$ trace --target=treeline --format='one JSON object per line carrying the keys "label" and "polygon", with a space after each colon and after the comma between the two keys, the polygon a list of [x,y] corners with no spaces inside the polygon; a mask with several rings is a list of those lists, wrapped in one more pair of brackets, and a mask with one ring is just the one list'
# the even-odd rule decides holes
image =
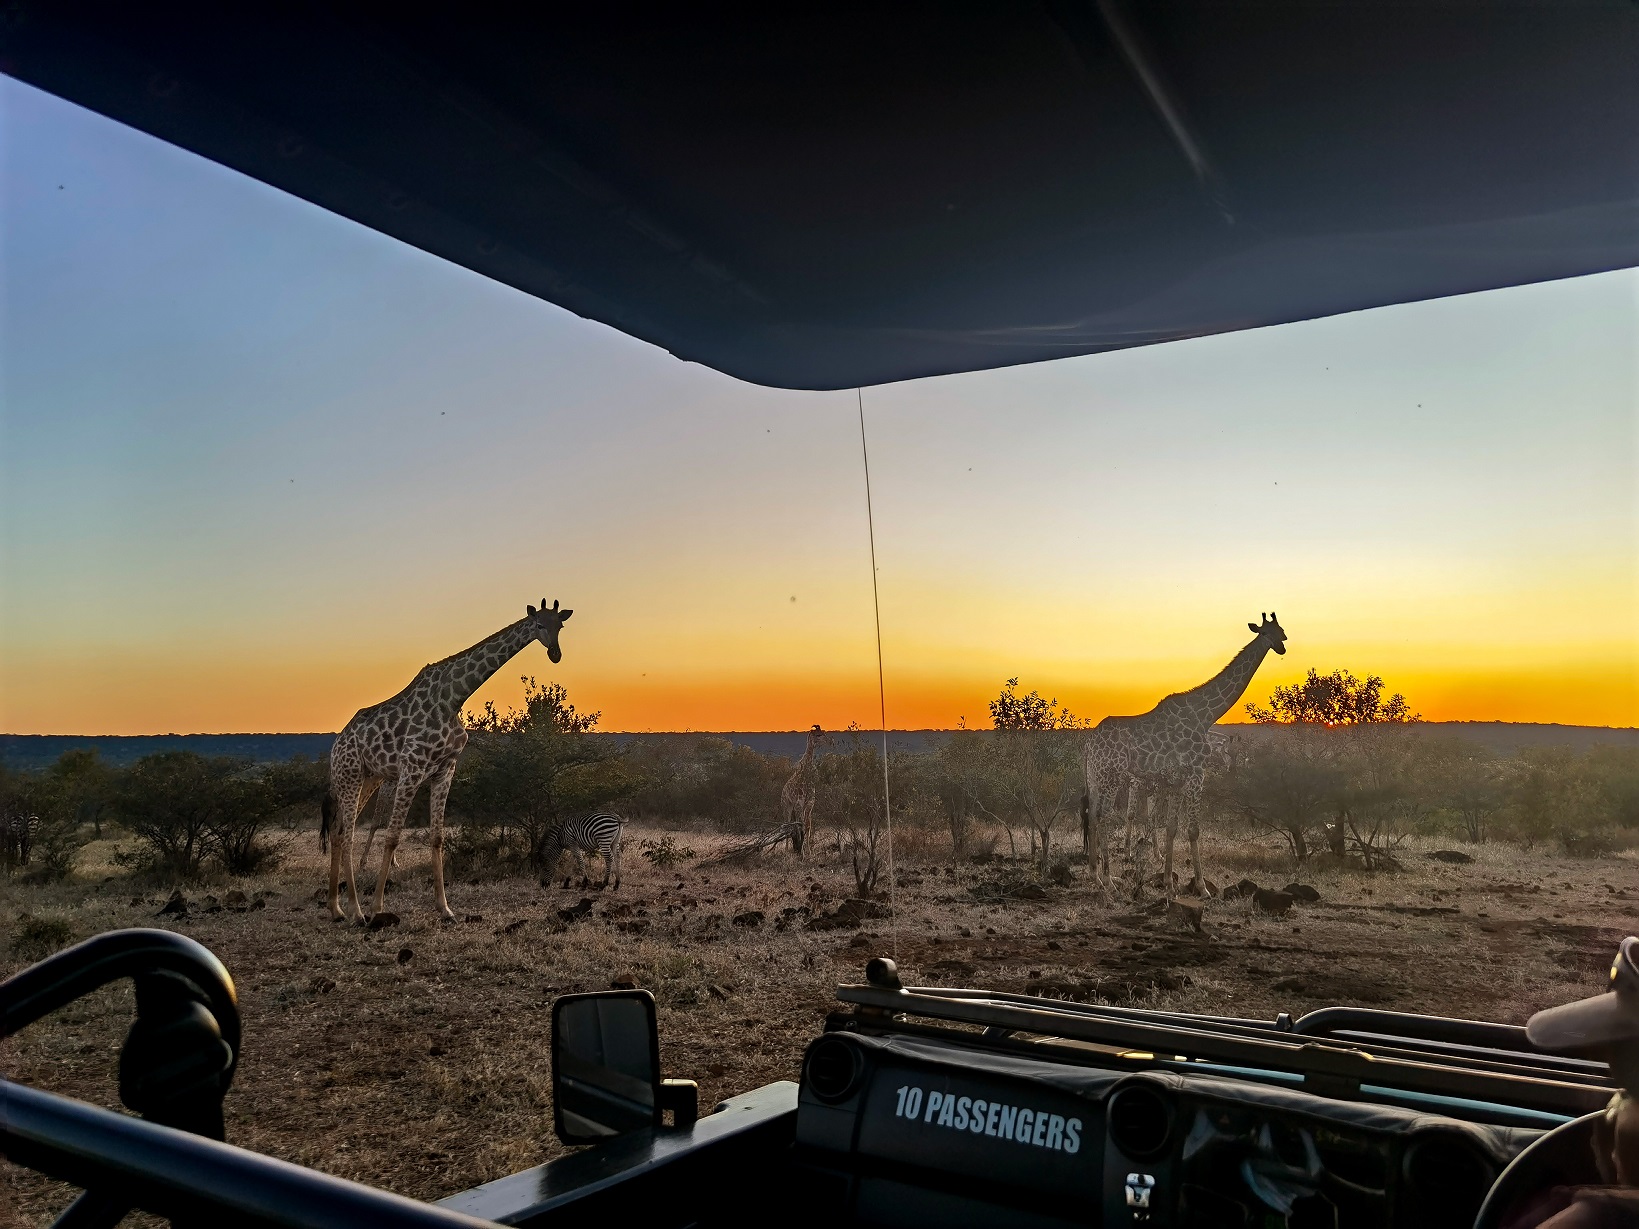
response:
{"label": "treeline", "polygon": [[[1607,746],[1590,749],[1533,748],[1503,755],[1461,738],[1435,736],[1405,720],[1301,721],[1221,728],[1203,802],[1203,824],[1281,842],[1299,861],[1321,852],[1375,869],[1392,864],[1394,846],[1414,833],[1480,842],[1502,839],[1573,855],[1597,855],[1639,844],[1639,748]],[[599,713],[577,711],[562,687],[529,681],[524,708],[502,714],[490,707],[468,721],[471,739],[450,793],[448,856],[457,875],[540,872],[551,830],[565,819],[608,808],[659,827],[751,834],[780,824],[779,798],[795,761],[710,736],[610,739],[596,735]],[[328,764],[299,757],[278,765],[168,751],[119,769],[80,749],[34,773],[0,769],[0,865],[7,872],[47,881],[68,875],[79,849],[114,825],[127,837],[119,858],[132,867],[176,878],[195,877],[211,868],[242,875],[275,866],[294,830],[316,825]],[[990,704],[991,729],[955,731],[923,751],[893,750],[886,776],[899,857],[995,855],[1034,859],[1043,872],[1081,849],[1083,723],[1065,708],[1010,681]],[[853,867],[863,892],[882,870],[879,843],[886,817],[880,736],[851,729],[831,736],[814,763],[816,841]],[[412,828],[428,821],[425,789],[409,813]]]}
{"label": "treeline", "polygon": [[137,840],[115,857],[121,865],[171,878],[195,878],[212,863],[231,874],[251,874],[275,865],[282,851],[274,833],[316,812],[326,784],[327,765],[299,757],[280,764],[261,764],[230,757],[207,757],[184,751],[158,753],[121,768],[106,763],[93,749],[69,750],[46,770],[23,773],[0,766],[0,869],[29,881],[50,882],[67,877],[81,848],[114,827]]}

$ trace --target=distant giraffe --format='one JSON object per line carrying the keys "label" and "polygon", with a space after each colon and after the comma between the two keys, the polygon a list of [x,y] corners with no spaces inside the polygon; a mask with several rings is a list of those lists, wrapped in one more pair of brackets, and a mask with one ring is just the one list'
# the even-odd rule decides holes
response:
{"label": "distant giraffe", "polygon": [[[558,633],[573,611],[544,606],[528,606],[526,616],[459,654],[423,668],[409,686],[389,700],[359,711],[336,737],[330,758],[330,786],[324,800],[321,845],[329,844],[331,856],[329,904],[334,920],[344,920],[337,896],[343,871],[350,891],[353,921],[364,922],[351,852],[356,820],[363,806],[383,783],[391,783],[391,807],[372,913],[381,912],[389,870],[412,799],[421,786],[430,782],[431,844],[435,899],[440,914],[453,921],[443,882],[443,810],[458,760],[469,738],[461,713],[471,695],[525,646],[539,640],[553,663],[561,661]],[[335,841],[329,841],[331,825],[337,825]]]}
{"label": "distant giraffe", "polygon": [[1089,801],[1085,831],[1090,865],[1108,877],[1107,834],[1100,820],[1124,791],[1129,832],[1135,807],[1152,798],[1165,825],[1164,889],[1169,903],[1172,897],[1173,845],[1181,818],[1186,820],[1194,891],[1201,887],[1198,817],[1203,781],[1208,763],[1226,753],[1211,740],[1210,727],[1239,700],[1268,651],[1284,654],[1286,636],[1273,611],[1259,624],[1247,624],[1255,636],[1220,673],[1195,689],[1167,696],[1150,712],[1137,716],[1107,717],[1097,725],[1084,746],[1084,765]]}
{"label": "distant giraffe", "polygon": [[805,856],[812,832],[812,818],[817,796],[817,771],[815,765],[816,747],[830,742],[830,738],[816,723],[808,733],[805,750],[797,763],[795,770],[782,789],[780,804],[781,823],[787,825],[800,825],[800,841],[794,842],[799,856]]}

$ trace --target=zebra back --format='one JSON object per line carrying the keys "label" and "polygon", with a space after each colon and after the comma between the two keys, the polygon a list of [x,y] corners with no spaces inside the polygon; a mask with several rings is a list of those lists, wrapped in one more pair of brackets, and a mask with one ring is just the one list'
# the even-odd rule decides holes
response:
{"label": "zebra back", "polygon": [[618,841],[625,821],[617,814],[600,812],[584,818],[565,821],[559,828],[553,844],[557,850],[566,851],[579,850],[586,853],[594,853],[606,856]]}

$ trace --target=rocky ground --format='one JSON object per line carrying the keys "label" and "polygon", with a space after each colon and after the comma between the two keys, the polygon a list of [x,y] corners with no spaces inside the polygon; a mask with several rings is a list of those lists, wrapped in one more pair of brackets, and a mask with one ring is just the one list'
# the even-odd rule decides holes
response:
{"label": "rocky ground", "polygon": [[[1255,844],[1206,841],[1207,875],[1225,887],[1245,878],[1268,890],[1299,880],[1317,900],[1216,899],[1170,916],[1094,891],[1079,866],[1062,885],[1038,886],[1011,863],[924,859],[899,865],[896,924],[881,906],[847,905],[853,879],[834,857],[803,865],[778,852],[747,866],[702,865],[716,838],[678,834],[702,856],[664,869],[643,861],[634,832],[619,893],[543,888],[530,879],[452,883],[455,925],[434,922],[425,847],[409,834],[388,908],[401,920],[373,931],[335,925],[315,893],[325,876],[310,834],[303,834],[280,871],[257,879],[187,887],[188,912],[161,913],[170,889],[129,879],[111,864],[111,841],[89,848],[74,881],[47,888],[5,884],[6,974],[54,945],[120,926],[164,926],[193,936],[220,956],[237,980],[246,1034],[240,1067],[226,1106],[229,1141],[409,1195],[432,1199],[537,1163],[562,1151],[550,1132],[549,1007],[555,995],[630,981],[653,990],[660,1005],[663,1073],[698,1079],[704,1103],[797,1073],[804,1045],[818,1032],[838,981],[857,981],[869,955],[896,955],[909,984],[971,985],[1084,1000],[1265,1017],[1339,1002],[1519,1022],[1539,1007],[1599,991],[1618,938],[1639,928],[1639,862],[1633,855],[1577,861],[1507,846],[1418,846],[1404,850],[1402,873],[1293,869],[1283,855]],[[0,1044],[7,1077],[116,1108],[115,1060],[132,1010],[128,987],[111,987]],[[0,1168],[0,1224],[46,1225],[72,1192],[16,1168]],[[1441,847],[1473,859],[1442,862]]]}

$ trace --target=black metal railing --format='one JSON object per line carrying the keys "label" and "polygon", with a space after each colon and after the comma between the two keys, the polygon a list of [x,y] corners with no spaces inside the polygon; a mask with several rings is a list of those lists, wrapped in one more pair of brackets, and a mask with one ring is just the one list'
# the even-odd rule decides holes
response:
{"label": "black metal railing", "polygon": [[353,1229],[365,1225],[397,1229],[473,1229],[495,1223],[390,1194],[197,1135],[137,1119],[26,1086],[0,1080],[0,1148],[9,1160],[89,1190],[116,1191],[125,1204],[182,1222],[235,1225],[237,1229]]}

